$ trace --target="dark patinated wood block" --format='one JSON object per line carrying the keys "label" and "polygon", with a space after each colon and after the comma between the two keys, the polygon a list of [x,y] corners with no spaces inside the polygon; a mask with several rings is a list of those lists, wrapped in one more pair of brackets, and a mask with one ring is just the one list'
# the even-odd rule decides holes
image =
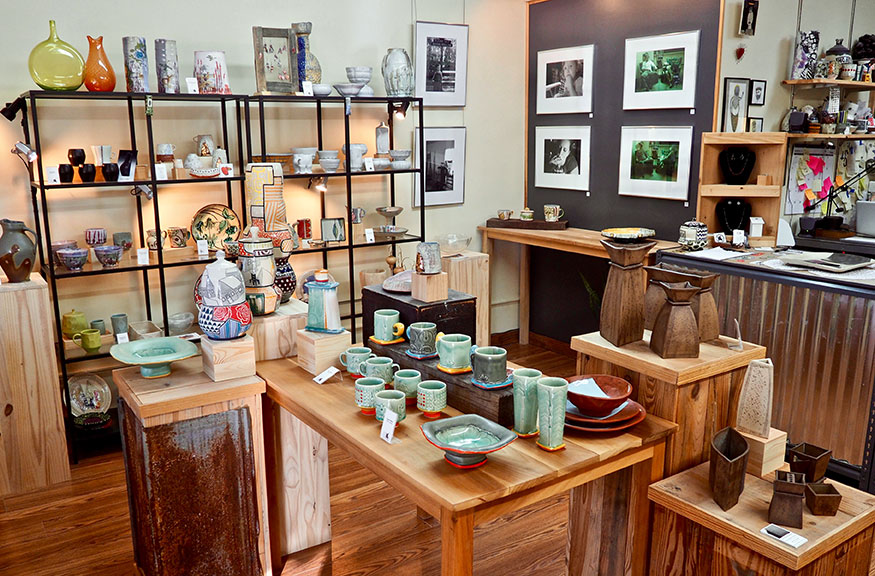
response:
{"label": "dark patinated wood block", "polygon": [[474,296],[453,290],[449,290],[447,300],[428,303],[414,299],[410,294],[399,294],[387,292],[379,285],[364,287],[362,291],[362,323],[363,337],[366,342],[373,333],[373,319],[375,310],[390,309],[398,310],[400,314],[400,322],[407,326],[414,322],[434,322],[440,332],[447,334],[456,333],[467,335],[476,340],[476,300]]}

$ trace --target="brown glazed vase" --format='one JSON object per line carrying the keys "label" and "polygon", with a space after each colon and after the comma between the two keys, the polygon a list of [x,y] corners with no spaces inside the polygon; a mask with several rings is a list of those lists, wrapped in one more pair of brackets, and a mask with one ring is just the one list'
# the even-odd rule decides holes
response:
{"label": "brown glazed vase", "polygon": [[672,283],[658,282],[666,294],[666,304],[660,310],[655,320],[650,342],[650,348],[662,358],[696,358],[699,354],[699,334],[695,316],[691,307],[691,299],[700,290],[688,282],[680,283]]}
{"label": "brown glazed vase", "polygon": [[709,473],[709,483],[715,502],[725,511],[736,505],[743,490],[749,451],[749,447],[745,438],[733,428],[727,427],[716,433],[711,442]]}
{"label": "brown glazed vase", "polygon": [[89,91],[94,91],[98,92],[107,91],[113,91],[116,83],[115,73],[103,48],[103,37],[92,38],[91,36],[87,36],[89,44],[89,53],[85,64],[84,75],[84,84]]}
{"label": "brown glazed vase", "polygon": [[0,223],[0,229],[3,233],[0,237],[0,267],[10,282],[14,283],[28,281],[35,261],[36,244],[24,232],[30,232],[36,240],[36,232],[25,226],[24,222],[2,219]]}
{"label": "brown glazed vase", "polygon": [[614,345],[619,347],[642,339],[644,334],[644,309],[645,277],[642,269],[644,259],[656,243],[652,241],[636,243],[621,243],[605,240],[600,241],[610,257],[610,264],[607,281],[601,306],[599,330],[602,337]]}

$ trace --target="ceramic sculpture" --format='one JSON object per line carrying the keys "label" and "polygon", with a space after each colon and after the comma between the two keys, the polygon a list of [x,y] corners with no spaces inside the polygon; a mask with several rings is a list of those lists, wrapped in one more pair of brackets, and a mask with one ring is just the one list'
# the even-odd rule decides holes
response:
{"label": "ceramic sculpture", "polygon": [[321,269],[316,272],[314,281],[306,283],[309,295],[308,321],[305,329],[313,332],[330,333],[342,333],[344,329],[341,323],[337,293],[338,283],[330,279],[327,270]]}
{"label": "ceramic sculpture", "polygon": [[413,97],[415,88],[413,67],[407,52],[402,48],[393,48],[388,50],[382,61],[382,70],[387,96],[392,97]]}
{"label": "ceramic sculpture", "polygon": [[245,186],[246,208],[252,226],[256,226],[264,235],[272,240],[274,246],[284,255],[291,254],[294,247],[292,230],[287,220],[285,203],[283,197],[283,174],[282,165],[278,163],[251,163],[246,165],[245,172]]}
{"label": "ceramic sculpture", "polygon": [[622,346],[642,339],[644,332],[644,308],[645,278],[641,271],[644,259],[656,243],[652,241],[629,243],[623,243],[615,241],[601,240],[610,258],[608,277],[601,306],[599,330],[604,338],[616,346]]}
{"label": "ceramic sculpture", "polygon": [[84,84],[89,91],[113,91],[116,84],[116,76],[103,47],[103,36],[99,36],[95,39],[90,36],[86,36],[89,43],[89,52],[84,71]]}
{"label": "ceramic sculpture", "polygon": [[175,40],[165,39],[155,39],[155,54],[156,70],[158,81],[158,91],[161,93],[179,93],[180,89],[177,48]]}
{"label": "ceramic sculpture", "polygon": [[49,20],[49,26],[50,30],[49,37],[35,46],[29,55],[28,64],[30,74],[35,83],[44,90],[75,90],[79,88],[83,81],[85,62],[80,53],[71,45],[59,38],[54,20]]}
{"label": "ceramic sculpture", "polygon": [[309,36],[312,31],[312,22],[300,22],[291,24],[292,29],[296,36],[298,49],[297,58],[298,69],[299,89],[304,90],[300,84],[304,81],[309,81],[316,85],[322,82],[322,72],[320,64],[317,58],[311,52],[309,40]]}
{"label": "ceramic sculpture", "polygon": [[250,328],[252,317],[245,296],[245,287],[242,274],[236,266],[224,259],[224,251],[216,251],[216,261],[206,266],[197,286],[199,314],[198,323],[205,335],[214,340],[229,340],[242,336]]}
{"label": "ceramic sculpture", "polygon": [[2,231],[2,236],[0,236],[0,267],[10,282],[14,283],[28,281],[35,261],[36,243],[26,236],[25,232],[31,232],[36,240],[36,233],[26,226],[23,222],[6,219],[1,219],[0,224]]}
{"label": "ceramic sculpture", "polygon": [[128,36],[123,38],[123,47],[126,82],[126,90],[129,92],[136,92],[140,93],[149,92],[149,88],[148,59],[146,50],[145,39],[141,37]]}
{"label": "ceramic sculpture", "polygon": [[251,226],[250,231],[250,237],[240,239],[239,257],[246,289],[246,298],[250,305],[252,313],[257,316],[269,314],[275,311],[279,298],[279,293],[274,285],[276,276],[276,264],[274,260],[274,250],[272,240],[268,237],[259,235],[259,230],[258,226]]}
{"label": "ceramic sculpture", "polygon": [[748,444],[744,437],[733,428],[724,428],[715,434],[711,442],[709,470],[709,484],[715,501],[724,512],[736,505],[743,490],[749,450]]}

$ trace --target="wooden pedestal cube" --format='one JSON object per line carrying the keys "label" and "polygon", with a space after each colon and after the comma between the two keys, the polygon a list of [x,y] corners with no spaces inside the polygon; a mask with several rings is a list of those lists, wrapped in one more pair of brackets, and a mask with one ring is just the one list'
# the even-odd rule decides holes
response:
{"label": "wooden pedestal cube", "polygon": [[274,313],[267,316],[254,316],[248,334],[255,340],[255,356],[257,361],[269,360],[290,357],[295,354],[295,343],[296,337],[293,333],[291,317]]}
{"label": "wooden pedestal cube", "polygon": [[414,273],[412,277],[412,290],[411,294],[414,299],[429,303],[447,300],[448,296],[448,276],[446,272],[441,272],[437,274],[424,274]]}
{"label": "wooden pedestal cube", "polygon": [[428,303],[417,300],[411,295],[386,292],[379,284],[362,288],[362,336],[364,343],[373,335],[374,311],[381,309],[394,309],[400,311],[400,322],[407,326],[415,322],[432,322],[437,324],[438,330],[447,334],[456,333],[465,334],[474,339],[477,333],[477,327],[475,298],[471,295],[453,290],[448,290],[448,297],[444,302]]}
{"label": "wooden pedestal cube", "polygon": [[342,370],[339,358],[340,354],[350,347],[352,341],[350,332],[346,330],[342,333],[336,334],[313,332],[302,329],[297,331],[298,357],[298,364],[313,375],[318,375],[332,365]]}
{"label": "wooden pedestal cube", "polygon": [[747,440],[749,448],[747,473],[760,477],[764,476],[779,469],[784,463],[784,458],[787,440],[787,433],[774,428],[770,428],[769,438],[765,438],[739,431],[742,436]]}
{"label": "wooden pedestal cube", "polygon": [[255,375],[256,371],[255,341],[250,335],[246,334],[242,337],[232,340],[213,340],[205,336],[201,340],[201,345],[203,369],[209,378],[215,382]]}
{"label": "wooden pedestal cube", "polygon": [[479,346],[488,346],[490,342],[489,326],[490,282],[489,254],[466,250],[458,255],[442,257],[442,268],[448,275],[449,289],[472,295],[476,298],[477,332],[475,343]]}

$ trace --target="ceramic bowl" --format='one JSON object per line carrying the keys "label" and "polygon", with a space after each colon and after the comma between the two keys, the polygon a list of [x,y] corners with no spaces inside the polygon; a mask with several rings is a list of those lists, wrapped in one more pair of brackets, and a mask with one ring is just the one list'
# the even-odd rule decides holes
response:
{"label": "ceramic bowl", "polygon": [[448,233],[438,236],[436,239],[440,246],[441,253],[446,256],[458,255],[468,247],[472,239],[470,235],[454,233]]}
{"label": "ceramic bowl", "polygon": [[129,332],[132,340],[149,339],[159,338],[163,336],[163,332],[159,327],[149,320],[133,322],[129,323]]}
{"label": "ceramic bowl", "polygon": [[403,211],[403,207],[395,206],[385,206],[383,207],[377,207],[375,210],[377,213],[387,218],[395,218]]}
{"label": "ceramic bowl", "polygon": [[364,85],[358,95],[360,97],[373,97],[375,94],[374,89],[370,86],[366,84],[365,87]]}
{"label": "ceramic bowl", "polygon": [[374,163],[375,170],[385,170],[389,168],[391,164],[390,160],[387,158],[376,157],[373,159]]}
{"label": "ceramic bowl", "polygon": [[516,435],[510,430],[477,414],[465,414],[459,416],[427,422],[421,425],[421,430],[428,442],[445,452],[444,459],[453,466],[462,469],[475,468],[484,465],[487,461],[486,454],[496,451],[506,446],[516,439]]}
{"label": "ceramic bowl", "polygon": [[338,158],[339,152],[338,150],[318,150],[318,157],[320,162],[326,159],[334,159]]}
{"label": "ceramic bowl", "polygon": [[320,97],[327,96],[331,93],[332,87],[328,84],[313,84],[313,92],[314,96]]}
{"label": "ceramic bowl", "polygon": [[390,163],[393,170],[409,170],[411,167],[411,162],[408,160],[394,160]]}
{"label": "ceramic bowl", "polygon": [[58,258],[63,266],[70,271],[80,271],[88,259],[88,249],[82,248],[63,248],[56,252]]}
{"label": "ceramic bowl", "polygon": [[[632,392],[632,385],[627,381],[621,378],[609,375],[583,375],[570,380],[567,395],[570,402],[585,416],[600,417],[608,415],[628,399]],[[607,397],[598,397],[581,392],[582,380],[591,378]]]}
{"label": "ceramic bowl", "polygon": [[407,160],[411,154],[411,150],[408,149],[404,150],[398,149],[400,150],[390,150],[389,153],[390,157],[393,161],[400,160]]}
{"label": "ceramic bowl", "polygon": [[[362,153],[363,157],[368,151],[367,145],[362,143],[352,143],[350,146],[351,149],[360,149]],[[344,154],[347,154],[347,148],[345,144],[341,148]]]}
{"label": "ceramic bowl", "polygon": [[339,84],[334,84],[334,88],[341,96],[350,97],[358,95],[365,83],[337,83]]}
{"label": "ceramic bowl", "polygon": [[314,161],[318,150],[317,147],[295,147],[291,149],[292,154],[308,154],[312,156]]}
{"label": "ceramic bowl", "polygon": [[182,312],[173,314],[168,317],[168,324],[171,334],[181,334],[187,331],[192,326],[194,319],[194,315],[190,312]]}
{"label": "ceramic bowl", "polygon": [[111,356],[120,362],[127,364],[140,366],[141,375],[145,378],[157,378],[169,375],[171,371],[170,364],[175,361],[186,359],[198,354],[198,348],[194,343],[175,337],[161,337],[134,341],[113,345],[110,349]]}
{"label": "ceramic bowl", "polygon": [[340,165],[340,159],[336,158],[325,158],[320,160],[320,165],[325,173],[335,173]]}
{"label": "ceramic bowl", "polygon": [[123,246],[109,245],[104,245],[102,246],[96,246],[94,249],[98,261],[106,268],[110,268],[118,266],[119,262],[124,251]]}
{"label": "ceramic bowl", "polygon": [[372,79],[372,67],[368,66],[354,66],[352,67],[346,67],[346,72],[349,82],[356,83],[366,84]]}
{"label": "ceramic bowl", "polygon": [[77,248],[78,246],[77,241],[73,240],[64,240],[62,241],[56,241],[52,242],[52,251],[55,265],[61,265],[61,262],[57,253],[60,249]]}

